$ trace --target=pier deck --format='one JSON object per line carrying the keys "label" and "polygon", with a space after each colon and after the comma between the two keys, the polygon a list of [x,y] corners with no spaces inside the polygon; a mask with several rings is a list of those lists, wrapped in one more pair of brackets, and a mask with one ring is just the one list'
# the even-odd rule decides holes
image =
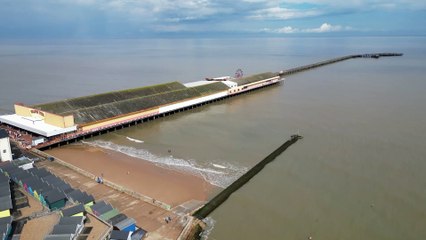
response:
{"label": "pier deck", "polygon": [[[23,105],[15,104],[15,111],[20,114],[0,116],[0,122],[22,135],[29,131],[32,132],[31,128],[21,131],[22,125],[12,119],[27,119],[22,116],[37,120],[48,118],[50,122],[61,125],[66,133],[55,133],[50,137],[45,138],[42,143],[32,144],[24,140],[19,140],[22,146],[26,148],[36,148],[42,150],[49,149],[75,142],[141,123],[159,118],[221,100],[278,83],[286,76],[346,60],[358,58],[372,58],[376,59],[381,57],[402,56],[402,53],[371,53],[344,56],[286,70],[275,73],[269,72],[231,80],[226,84],[220,81],[198,86],[187,87],[182,84],[175,82],[140,88],[124,90],[66,100],[29,107]],[[71,128],[76,128],[73,132]]]}

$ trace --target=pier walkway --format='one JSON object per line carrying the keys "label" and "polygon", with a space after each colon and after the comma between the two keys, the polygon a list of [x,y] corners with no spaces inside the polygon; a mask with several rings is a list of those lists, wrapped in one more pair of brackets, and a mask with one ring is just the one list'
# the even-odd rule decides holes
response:
{"label": "pier walkway", "polygon": [[300,72],[309,70],[327,65],[351,59],[360,58],[374,58],[376,59],[382,57],[402,56],[404,54],[400,53],[367,53],[369,54],[365,54],[349,55],[345,56],[331,59],[319,62],[312,64],[301,66],[282,71],[277,74],[283,77]]}

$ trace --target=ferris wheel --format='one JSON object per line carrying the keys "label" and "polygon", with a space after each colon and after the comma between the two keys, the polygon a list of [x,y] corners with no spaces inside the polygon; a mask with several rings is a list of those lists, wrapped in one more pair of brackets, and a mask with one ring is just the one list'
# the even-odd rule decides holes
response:
{"label": "ferris wheel", "polygon": [[242,69],[237,69],[235,73],[235,76],[233,77],[238,78],[244,77],[242,76],[244,75]]}

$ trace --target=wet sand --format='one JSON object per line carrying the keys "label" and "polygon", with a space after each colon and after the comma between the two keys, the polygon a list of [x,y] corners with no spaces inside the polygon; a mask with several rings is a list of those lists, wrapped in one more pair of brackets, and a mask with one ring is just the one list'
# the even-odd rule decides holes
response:
{"label": "wet sand", "polygon": [[76,166],[97,176],[101,176],[105,179],[139,193],[163,202],[173,207],[192,200],[207,201],[211,195],[218,191],[218,187],[212,185],[200,177],[163,168],[147,161],[131,157],[121,153],[95,147],[84,145],[69,145],[67,146],[46,151],[47,153]]}

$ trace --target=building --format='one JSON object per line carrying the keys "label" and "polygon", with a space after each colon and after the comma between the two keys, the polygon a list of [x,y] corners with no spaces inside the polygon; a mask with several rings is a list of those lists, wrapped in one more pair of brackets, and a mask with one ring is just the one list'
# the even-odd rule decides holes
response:
{"label": "building", "polygon": [[110,129],[126,125],[143,120],[150,120],[176,112],[198,106],[234,95],[280,82],[282,78],[276,73],[269,72],[236,79],[230,78],[196,82],[183,84],[179,82],[173,82],[138,88],[122,90],[63,100],[54,102],[29,106],[18,103],[14,105],[15,114],[0,116],[0,122],[11,127],[32,135],[31,141],[22,145],[28,148],[34,147],[41,148],[58,143],[87,136]]}
{"label": "building", "polygon": [[12,152],[11,150],[9,136],[5,129],[0,129],[0,161],[11,161],[12,159]]}
{"label": "building", "polygon": [[10,186],[9,178],[2,174],[0,174],[0,219],[3,218],[10,217],[11,215],[12,204]]}

